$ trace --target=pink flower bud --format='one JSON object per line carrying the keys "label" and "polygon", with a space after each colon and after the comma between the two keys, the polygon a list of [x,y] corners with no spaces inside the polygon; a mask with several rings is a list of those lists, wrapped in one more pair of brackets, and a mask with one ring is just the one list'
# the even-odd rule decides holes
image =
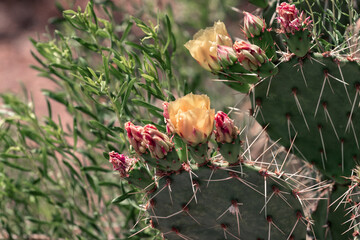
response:
{"label": "pink flower bud", "polygon": [[133,158],[128,158],[130,157],[123,155],[125,154],[120,154],[116,152],[113,151],[109,153],[110,158],[109,161],[109,162],[113,164],[114,170],[119,171],[121,177],[127,177],[129,176],[129,172],[131,168],[131,166],[135,164],[137,161],[137,160]]}
{"label": "pink flower bud", "polygon": [[127,131],[127,135],[130,143],[134,149],[138,154],[142,154],[146,152],[146,146],[143,139],[143,127],[139,126],[135,126],[134,124],[129,121],[130,122],[125,123],[125,130]]}
{"label": "pink flower bud", "polygon": [[216,125],[215,135],[216,141],[222,143],[229,143],[233,142],[236,138],[238,134],[238,128],[234,125],[234,121],[233,120],[229,118],[227,114],[219,110],[215,116],[215,127]]}
{"label": "pink flower bud", "polygon": [[163,110],[163,115],[165,119],[169,119],[168,107],[169,103],[167,102],[163,102],[162,106],[163,105],[164,112]]}
{"label": "pink flower bud", "polygon": [[248,38],[261,35],[260,34],[260,33],[265,31],[266,25],[264,19],[262,19],[249,13],[244,11],[244,31]]}
{"label": "pink flower bud", "polygon": [[236,41],[233,46],[234,49],[237,55],[238,59],[240,63],[246,70],[250,71],[254,71],[258,69],[262,64],[268,61],[268,59],[266,56],[265,52],[259,47],[255,45],[248,43],[244,41]]}
{"label": "pink flower bud", "polygon": [[170,120],[169,120],[170,118],[168,110],[169,103],[167,102],[163,102],[163,110],[164,108],[163,114],[166,125],[166,130],[168,134],[171,134],[175,132],[174,129],[173,125],[172,125]]}
{"label": "pink flower bud", "polygon": [[218,45],[217,48],[217,56],[222,66],[226,67],[231,65],[237,60],[237,56],[235,52],[232,47],[220,45]]}
{"label": "pink flower bud", "polygon": [[167,154],[167,153],[171,151],[174,145],[166,134],[160,132],[154,125],[149,124],[144,127],[143,136],[144,141],[148,148],[152,157],[159,159],[160,159],[164,158]]}
{"label": "pink flower bud", "polygon": [[299,12],[295,5],[291,5],[287,3],[283,2],[280,6],[278,6],[276,10],[278,14],[278,15],[277,19],[281,26],[281,32],[286,33],[290,33],[294,34],[297,30],[298,31],[306,29],[311,22],[310,17],[309,17],[305,19],[304,18],[303,12],[302,11],[299,17]]}

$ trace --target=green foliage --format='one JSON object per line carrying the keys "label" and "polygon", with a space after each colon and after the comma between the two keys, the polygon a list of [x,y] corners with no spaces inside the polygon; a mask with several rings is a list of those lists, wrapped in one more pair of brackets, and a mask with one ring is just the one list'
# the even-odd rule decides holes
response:
{"label": "green foliage", "polygon": [[[31,102],[27,104],[28,96],[24,100],[9,94],[1,94],[2,103],[0,110],[0,235],[10,238],[28,238],[33,234],[44,234],[53,238],[76,239],[103,239],[116,238],[123,239],[143,228],[147,223],[137,223],[140,208],[137,204],[141,196],[132,194],[137,190],[132,186],[119,181],[119,175],[113,175],[108,160],[108,152],[113,151],[132,153],[125,138],[124,123],[129,120],[141,123],[153,123],[160,129],[164,129],[161,102],[175,99],[173,95],[181,95],[185,92],[195,91],[205,76],[199,75],[199,69],[191,70],[185,63],[190,58],[184,54],[183,44],[186,38],[183,29],[175,25],[171,6],[167,7],[168,15],[161,12],[155,13],[148,9],[154,8],[153,1],[147,1],[129,16],[125,9],[109,1],[90,1],[85,9],[65,10],[61,4],[57,2],[57,8],[63,12],[63,17],[50,20],[59,28],[52,34],[48,34],[46,42],[30,39],[36,50],[32,54],[39,64],[32,67],[38,71],[40,76],[54,82],[57,86],[55,90],[43,89],[48,105],[48,116],[41,119],[36,115]],[[199,6],[208,6],[198,15],[194,15],[190,18],[179,19],[178,24],[195,29],[215,20],[208,10],[224,15],[223,11],[229,11],[226,5],[232,1],[218,3],[214,1],[209,4],[181,1],[182,6],[198,13]],[[133,237],[133,239],[155,239],[158,235],[155,230],[148,229]],[[54,102],[64,106],[69,115],[54,116]],[[117,19],[117,13],[123,14],[122,22]],[[184,81],[197,75],[191,83]],[[223,10],[219,11],[219,4]]]}
{"label": "green foliage", "polygon": [[[124,122],[130,119],[136,119],[140,122],[157,120],[162,113],[155,103],[168,99],[179,83],[173,75],[171,61],[176,45],[169,17],[159,15],[155,26],[136,18],[130,18],[118,26],[113,22],[111,14],[106,11],[109,20],[96,16],[94,10],[94,3],[90,2],[84,10],[64,10],[64,19],[74,30],[67,34],[55,30],[54,37],[45,42],[31,40],[37,51],[33,55],[41,65],[32,67],[38,70],[40,75],[49,79],[57,84],[57,90],[43,90],[44,96],[65,106],[72,119],[64,127],[62,118],[53,117],[52,104],[48,101],[49,116],[42,120],[37,118],[31,105],[23,102],[18,98],[8,94],[1,94],[3,103],[1,115],[0,136],[2,143],[0,147],[1,199],[0,228],[5,230],[10,238],[18,236],[24,238],[34,233],[45,233],[53,238],[69,238],[105,239],[128,234],[121,228],[128,229],[137,221],[138,207],[135,207],[136,198],[132,196],[114,205],[111,200],[119,195],[126,196],[132,188],[119,182],[117,177],[113,177],[107,158],[107,152],[114,150],[121,152],[127,149],[123,126]],[[126,40],[134,27],[140,28],[144,35],[139,43]],[[124,27],[121,35],[114,31],[119,27]],[[148,237],[148,230],[136,238]]]}

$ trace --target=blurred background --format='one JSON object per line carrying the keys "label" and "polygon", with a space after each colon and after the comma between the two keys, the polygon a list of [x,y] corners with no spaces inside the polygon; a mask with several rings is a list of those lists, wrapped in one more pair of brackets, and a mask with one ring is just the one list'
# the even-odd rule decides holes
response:
{"label": "blurred background", "polygon": [[[29,39],[32,38],[36,40],[46,39],[46,35],[51,33],[57,28],[61,29],[62,9],[77,9],[79,5],[83,10],[86,5],[87,0],[2,0],[0,3],[0,57],[1,61],[0,68],[0,92],[13,92],[19,94],[23,91],[22,84],[26,87],[27,91],[35,103],[35,111],[40,116],[47,114],[45,98],[41,94],[41,89],[52,89],[56,86],[51,82],[44,78],[37,76],[37,71],[29,67],[37,64],[31,53],[34,49]],[[117,7],[116,21],[119,22],[125,17],[130,14],[141,15],[144,20],[153,18],[157,11],[165,11],[172,9],[176,23],[185,28],[180,30],[183,33],[186,41],[199,29],[212,25],[214,21],[221,20],[225,22],[230,35],[240,37],[242,33],[240,21],[242,14],[233,10],[235,8],[243,10],[254,11],[254,7],[245,1],[228,0],[224,1],[201,0],[196,3],[188,0],[170,1],[172,0],[159,0],[155,1],[145,0],[117,0],[113,1],[106,1],[113,3]],[[57,104],[58,107],[54,107],[55,115],[60,114],[66,109],[62,106]],[[198,6],[205,6],[200,10]],[[105,1],[94,1],[97,2],[107,2]]]}
{"label": "blurred background", "polygon": [[54,0],[36,0],[32,1],[26,0],[19,0],[15,1],[9,0],[2,0],[0,3],[0,57],[1,61],[0,68],[0,92],[5,92],[10,91],[16,93],[21,93],[21,82],[25,85],[32,94],[34,99],[37,104],[37,110],[43,115],[44,103],[40,89],[46,87],[51,88],[53,84],[49,81],[45,81],[36,75],[38,73],[29,66],[36,63],[31,55],[32,45],[29,39],[31,37],[37,39],[48,29],[52,30],[53,26],[49,24],[49,19],[53,17],[60,17],[61,13],[56,8]]}

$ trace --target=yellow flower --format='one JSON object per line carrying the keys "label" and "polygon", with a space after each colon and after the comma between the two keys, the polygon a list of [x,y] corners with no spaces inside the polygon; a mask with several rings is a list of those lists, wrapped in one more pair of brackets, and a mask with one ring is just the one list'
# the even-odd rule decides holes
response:
{"label": "yellow flower", "polygon": [[209,137],[212,133],[214,120],[215,110],[210,108],[210,100],[208,96],[204,95],[195,95],[191,93],[187,95],[174,101],[169,103],[168,106],[169,123],[171,124],[175,132],[186,141],[190,145],[194,146],[200,143],[206,142]]}
{"label": "yellow flower", "polygon": [[193,40],[188,41],[185,46],[189,51],[193,58],[197,60],[202,67],[209,71],[216,71],[220,69],[220,65],[217,58],[217,45],[223,45],[227,46],[232,47],[232,41],[229,35],[223,22],[217,21],[219,22],[215,22],[213,27],[209,27],[204,30],[203,29],[198,32],[194,35]]}

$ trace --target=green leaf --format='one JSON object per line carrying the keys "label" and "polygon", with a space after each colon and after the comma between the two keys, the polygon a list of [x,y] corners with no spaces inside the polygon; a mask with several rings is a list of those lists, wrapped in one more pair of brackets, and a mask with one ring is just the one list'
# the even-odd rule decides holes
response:
{"label": "green leaf", "polygon": [[91,187],[94,191],[96,193],[100,192],[99,191],[98,185],[97,185],[95,180],[94,179],[90,174],[86,173],[85,174],[86,178],[89,183]]}
{"label": "green leaf", "polygon": [[35,223],[43,225],[46,225],[51,224],[49,222],[37,219],[33,217],[29,216],[25,216],[24,218],[29,221]]}
{"label": "green leaf", "polygon": [[45,193],[39,190],[35,190],[25,189],[24,192],[34,196],[41,197],[43,197],[49,199],[48,195]]}
{"label": "green leaf", "polygon": [[98,45],[95,45],[97,44],[87,42],[82,39],[78,37],[72,37],[72,39],[73,39],[79,43],[86,48],[93,51],[97,51],[99,50]]}
{"label": "green leaf", "polygon": [[98,117],[90,110],[88,108],[84,106],[75,106],[75,110],[76,109],[82,112],[83,113],[84,113],[90,116],[95,119],[98,119]]}
{"label": "green leaf", "polygon": [[154,77],[147,74],[141,74],[141,76],[145,78],[145,79],[150,81],[151,82],[155,81],[155,78]]}
{"label": "green leaf", "polygon": [[63,162],[69,169],[71,173],[72,178],[74,174],[78,179],[79,180],[81,180],[81,178],[77,171],[76,171],[70,163],[65,160],[63,160]]}
{"label": "green leaf", "polygon": [[163,110],[151,104],[141,100],[137,99],[132,99],[132,103],[136,105],[144,107],[150,110],[158,111],[159,112],[163,112]]}
{"label": "green leaf", "polygon": [[66,94],[62,92],[55,92],[48,90],[43,89],[42,91],[45,96],[47,96],[52,99],[58,102],[64,104],[62,105],[68,106],[69,104],[68,100],[66,98]]}
{"label": "green leaf", "polygon": [[130,190],[132,191],[127,192],[124,194],[113,199],[111,203],[113,204],[117,204],[131,197],[131,196],[135,196],[134,195],[133,193],[137,192],[134,190]]}
{"label": "green leaf", "polygon": [[99,186],[110,187],[116,187],[120,189],[121,189],[121,185],[117,183],[113,182],[101,181],[103,182],[99,182]]}
{"label": "green leaf", "polygon": [[87,172],[91,171],[100,172],[111,172],[111,170],[107,169],[97,166],[84,166],[86,167],[82,167],[81,170]]}
{"label": "green leaf", "polygon": [[71,70],[72,68],[73,67],[66,66],[62,64],[53,63],[49,65],[52,67],[59,68],[66,70]]}
{"label": "green leaf", "polygon": [[129,21],[128,24],[121,37],[120,42],[123,42],[128,35],[133,25],[133,22],[131,21]]}
{"label": "green leaf", "polygon": [[32,170],[25,168],[24,168],[18,165],[7,161],[2,159],[0,159],[0,163],[1,162],[7,166],[18,170],[26,172],[30,172]]}
{"label": "green leaf", "polygon": [[103,56],[102,57],[104,67],[105,77],[107,83],[111,82],[110,81],[109,70],[109,57]]}
{"label": "green leaf", "polygon": [[102,29],[98,29],[95,34],[100,37],[103,38],[108,38],[112,37],[110,35],[106,30]]}
{"label": "green leaf", "polygon": [[172,35],[172,29],[170,20],[168,16],[166,14],[165,18],[167,31],[167,40],[163,48],[162,54],[163,52],[163,55],[166,51],[172,39],[171,33]]}
{"label": "green leaf", "polygon": [[78,136],[77,134],[78,130],[77,125],[77,120],[76,116],[74,116],[73,121],[73,142],[74,140],[73,147],[74,145],[73,149],[76,150]]}
{"label": "green leaf", "polygon": [[128,99],[129,97],[134,84],[137,80],[137,78],[133,78],[128,84],[125,94],[122,100],[121,109],[123,110],[125,106],[126,103],[127,105]]}
{"label": "green leaf", "polygon": [[90,119],[89,124],[92,128],[97,129],[106,133],[112,136],[116,137],[118,135],[116,134],[111,130],[110,129],[99,122],[95,120],[91,120]]}

